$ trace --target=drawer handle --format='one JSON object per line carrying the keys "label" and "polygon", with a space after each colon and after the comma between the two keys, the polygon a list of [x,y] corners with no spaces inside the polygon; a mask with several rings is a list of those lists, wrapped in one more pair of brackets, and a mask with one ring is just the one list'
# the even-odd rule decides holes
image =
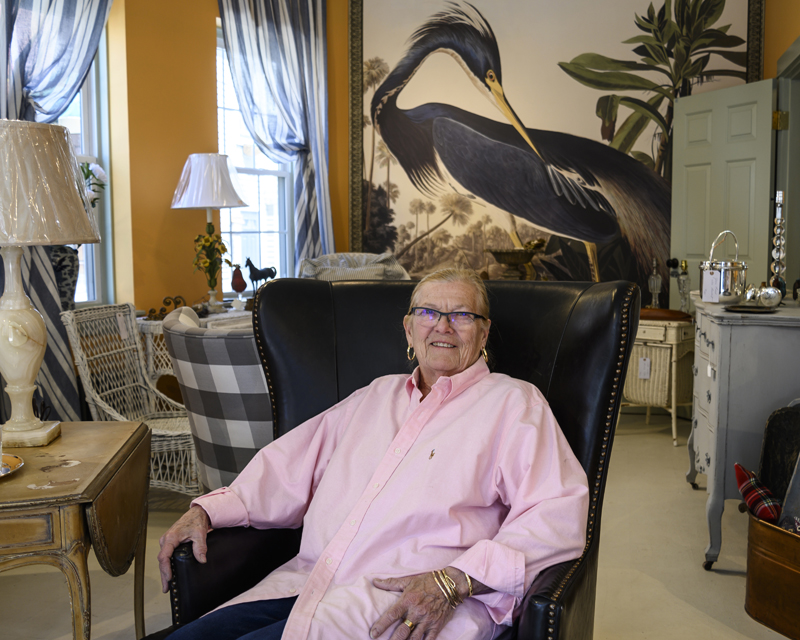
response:
{"label": "drawer handle", "polygon": [[706,393],[707,398],[707,402],[710,403],[711,401],[711,393],[712,392],[708,391]]}
{"label": "drawer handle", "polygon": [[696,377],[698,374],[698,368],[694,365],[692,365],[692,371],[694,376]]}
{"label": "drawer handle", "polygon": [[699,334],[700,337],[705,338],[706,338],[706,332],[702,331],[700,331]]}
{"label": "drawer handle", "polygon": [[712,340],[708,340],[706,337],[705,341],[707,348],[709,345],[712,350],[714,349],[714,341]]}

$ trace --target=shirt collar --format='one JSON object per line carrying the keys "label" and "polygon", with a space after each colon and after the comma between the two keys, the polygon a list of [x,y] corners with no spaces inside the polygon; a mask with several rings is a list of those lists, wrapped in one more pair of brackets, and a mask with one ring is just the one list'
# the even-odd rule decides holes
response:
{"label": "shirt collar", "polygon": [[[490,373],[487,364],[480,356],[477,361],[465,370],[452,376],[440,376],[433,388],[443,388],[445,398],[451,395],[456,394],[471,386]],[[406,390],[410,397],[414,390],[418,389],[419,373],[419,366],[417,366],[407,380],[405,386]]]}

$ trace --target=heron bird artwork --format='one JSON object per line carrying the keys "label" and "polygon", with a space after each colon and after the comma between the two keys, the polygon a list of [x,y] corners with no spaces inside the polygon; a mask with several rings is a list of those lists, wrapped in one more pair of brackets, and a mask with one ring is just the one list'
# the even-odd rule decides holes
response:
{"label": "heron bird artwork", "polygon": [[[412,33],[406,53],[375,91],[371,105],[372,124],[417,191],[429,196],[449,192],[464,193],[476,203],[493,207],[509,215],[509,232],[516,246],[522,246],[513,217],[525,220],[542,231],[584,243],[593,279],[601,279],[597,247],[623,240],[629,248],[641,282],[651,271],[653,257],[658,260],[665,282],[669,280],[665,266],[670,246],[670,186],[660,175],[632,157],[599,142],[561,132],[526,128],[512,107],[504,89],[499,46],[491,26],[479,10],[469,3],[448,3],[447,8],[431,17]],[[503,121],[489,119],[449,104],[427,103],[406,110],[398,106],[399,95],[420,67],[436,52],[452,55],[477,89],[502,113]]]}

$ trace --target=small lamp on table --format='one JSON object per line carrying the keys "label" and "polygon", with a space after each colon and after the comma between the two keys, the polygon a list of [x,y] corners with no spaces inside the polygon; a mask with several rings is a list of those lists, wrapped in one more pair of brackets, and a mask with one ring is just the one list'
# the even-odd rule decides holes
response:
{"label": "small lamp on table", "polygon": [[[206,209],[207,216],[206,235],[210,236],[215,233],[212,216],[212,209],[243,207],[248,205],[239,197],[233,184],[228,164],[228,156],[214,153],[190,154],[185,164],[171,204],[171,209]],[[216,301],[211,299],[208,306],[213,306]]]}
{"label": "small lamp on table", "polygon": [[40,446],[47,444],[60,433],[60,422],[43,422],[33,414],[32,401],[36,379],[45,353],[47,336],[44,320],[23,289],[21,262],[24,246],[99,243],[98,223],[87,198],[84,180],[77,163],[68,130],[61,126],[13,120],[0,120],[0,157],[4,166],[0,178],[0,253],[4,262],[5,288],[0,303],[0,370],[6,382],[6,390],[11,401],[11,416],[3,426],[2,443],[5,447]]}

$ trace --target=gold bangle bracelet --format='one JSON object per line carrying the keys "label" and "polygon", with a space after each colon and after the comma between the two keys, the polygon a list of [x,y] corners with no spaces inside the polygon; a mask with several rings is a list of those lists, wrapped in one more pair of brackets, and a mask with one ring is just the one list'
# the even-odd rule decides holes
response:
{"label": "gold bangle bracelet", "polygon": [[453,608],[456,608],[443,584],[441,583],[436,571],[432,571],[432,574],[437,585],[441,591],[449,605]]}
{"label": "gold bangle bracelet", "polygon": [[465,572],[464,573],[465,577],[467,581],[469,590],[468,597],[472,597],[473,593],[473,586],[472,581],[469,575]]}
{"label": "gold bangle bracelet", "polygon": [[451,577],[443,570],[437,570],[436,573],[438,576],[448,595],[448,600],[453,608],[455,608],[463,602],[455,588],[455,583]]}
{"label": "gold bangle bracelet", "polygon": [[443,570],[441,570],[442,575],[445,581],[451,596],[457,605],[463,602],[456,588],[456,585],[453,579]]}

